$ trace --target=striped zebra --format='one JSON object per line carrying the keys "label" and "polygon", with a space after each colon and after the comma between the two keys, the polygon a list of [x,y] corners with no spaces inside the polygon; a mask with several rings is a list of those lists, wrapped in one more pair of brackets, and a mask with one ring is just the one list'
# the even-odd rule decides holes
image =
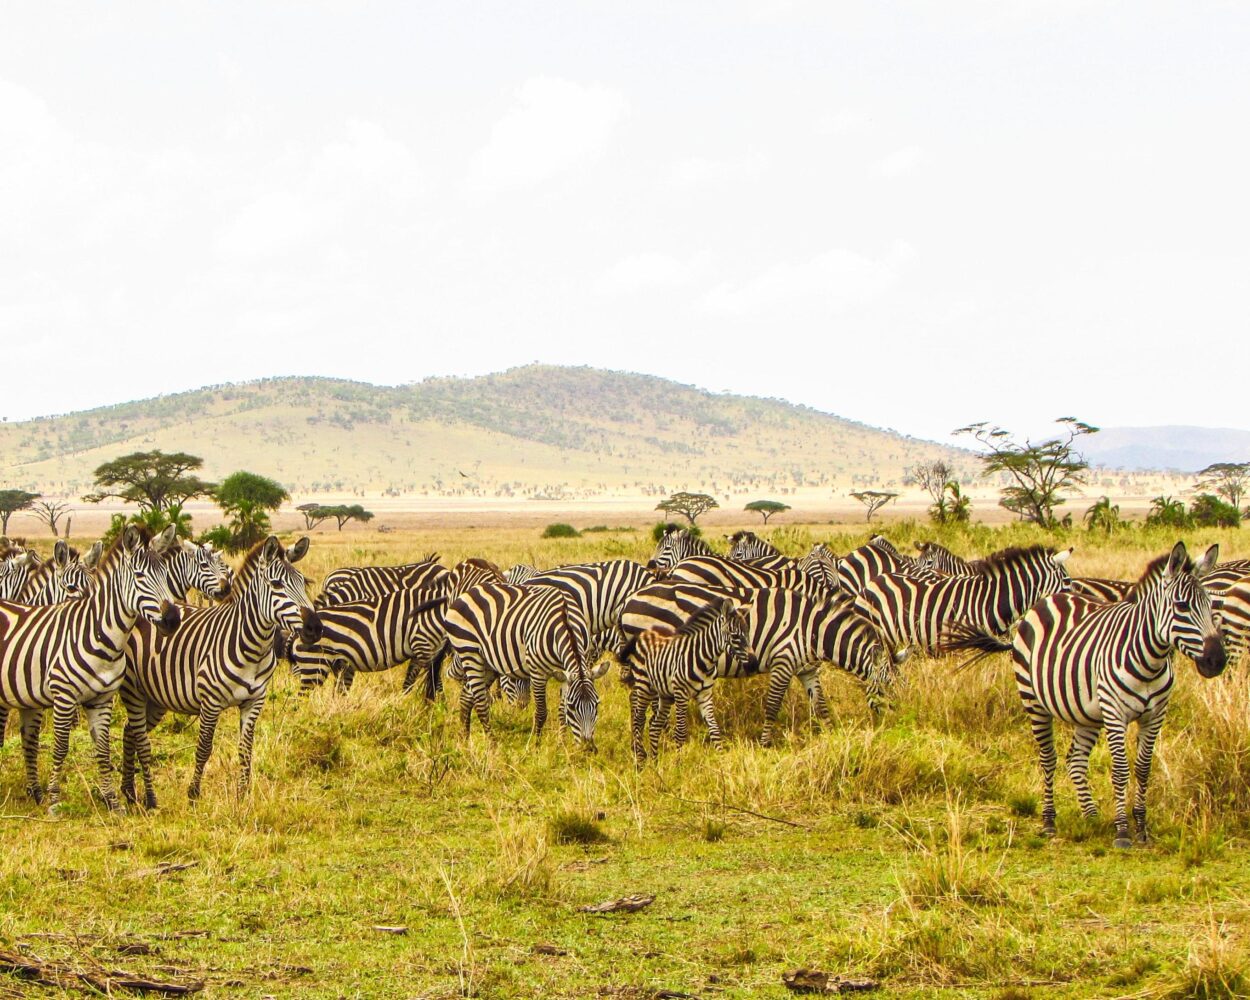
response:
{"label": "striped zebra", "polygon": [[[789,590],[735,591],[735,597],[744,602],[748,617],[747,643],[758,661],[757,671],[771,674],[764,705],[765,723],[760,742],[770,745],[773,729],[792,678],[797,676],[805,688],[813,717],[828,719],[827,703],[819,679],[820,663],[829,662],[859,679],[864,685],[870,710],[876,715],[884,708],[885,692],[902,657],[891,658],[876,630],[843,602],[822,600]],[[678,628],[696,610],[728,592],[691,584],[658,583],[641,591],[626,605],[621,626],[630,637],[652,627]],[[741,664],[728,659],[717,666],[721,676],[740,677],[748,673]],[[622,666],[622,681],[632,684],[629,667]]]}
{"label": "striped zebra", "polygon": [[974,571],[970,562],[961,558],[945,547],[934,541],[917,542],[915,544],[918,554],[915,558],[916,565],[945,576],[968,575]]}
{"label": "striped zebra", "polygon": [[726,558],[740,562],[748,562],[770,568],[778,568],[787,564],[791,561],[773,545],[749,530],[740,530],[724,538],[731,544]]}
{"label": "striped zebra", "polygon": [[0,601],[0,704],[20,712],[28,794],[38,803],[42,798],[37,769],[38,740],[45,710],[52,709],[54,730],[53,768],[46,796],[52,808],[58,803],[70,735],[82,707],[96,752],[101,795],[110,811],[119,805],[113,786],[109,731],[114,695],[123,681],[125,642],[138,621],[150,622],[165,635],[175,634],[182,616],[170,592],[164,558],[175,542],[172,526],[155,539],[146,528],[130,524],[99,559],[90,593],[78,600],[38,608]]}
{"label": "striped zebra", "polygon": [[525,587],[548,586],[563,590],[579,607],[591,633],[590,662],[597,661],[605,648],[617,655],[624,640],[617,627],[626,602],[633,594],[656,581],[656,575],[639,563],[623,559],[562,566],[532,576],[525,583]]}
{"label": "striped zebra", "polygon": [[917,579],[935,581],[941,579],[941,575],[926,567],[921,566],[915,558],[902,555],[884,536],[874,535],[867,543],[840,557],[837,564],[841,590],[849,596],[859,595],[871,579],[883,574],[906,574]]}
{"label": "striped zebra", "polygon": [[1250,645],[1250,575],[1240,579],[1217,595],[1213,595],[1213,603],[1220,616],[1220,626],[1227,651],[1242,656]]}
{"label": "striped zebra", "polygon": [[30,551],[21,551],[14,554],[0,562],[0,600],[16,600],[30,578],[43,564],[37,553]]}
{"label": "striped zebra", "polygon": [[712,549],[689,529],[670,523],[665,528],[652,559],[646,564],[646,568],[662,576],[681,560],[698,556],[710,556],[715,555]]}
{"label": "striped zebra", "polygon": [[1115,602],[1125,599],[1134,586],[1134,582],[1103,578],[1083,577],[1073,577],[1071,581],[1071,593],[1079,596],[1106,603]]}
{"label": "striped zebra", "polygon": [[731,596],[714,597],[675,629],[660,627],[646,629],[634,635],[622,649],[622,656],[631,662],[632,685],[630,692],[631,742],[636,761],[640,764],[646,759],[643,738],[647,709],[651,708],[650,742],[652,757],[658,757],[660,734],[666,726],[668,712],[676,701],[681,707],[677,717],[677,744],[685,744],[687,737],[687,704],[693,699],[707,725],[713,746],[722,749],[723,745],[711,698],[712,687],[718,675],[718,662],[726,659],[742,662],[748,674],[758,666],[746,641],[746,610]]}
{"label": "striped zebra", "polygon": [[1212,571],[1203,577],[1203,584],[1207,591],[1218,597],[1230,587],[1250,575],[1250,560],[1234,560],[1216,565]]}
{"label": "striped zebra", "polygon": [[445,620],[451,650],[463,679],[460,706],[461,722],[467,736],[474,712],[489,734],[489,687],[496,676],[529,679],[535,704],[534,735],[539,737],[547,717],[547,684],[552,678],[561,681],[561,719],[579,743],[593,750],[599,698],[595,682],[609,667],[608,661],[591,668],[587,662],[589,630],[577,604],[563,590],[551,587],[514,587],[500,583],[485,582],[464,592],[449,605]]}
{"label": "striped zebra", "polygon": [[304,693],[324,683],[330,672],[337,676],[336,689],[343,693],[350,690],[356,673],[382,671],[409,662],[404,682],[405,693],[411,689],[422,672],[428,673],[431,662],[447,642],[443,619],[447,600],[426,590],[404,589],[377,598],[324,607],[317,611],[322,633],[315,643],[307,643],[298,638],[291,644],[289,660]]}
{"label": "striped zebra", "polygon": [[1130,773],[1126,739],[1129,723],[1138,722],[1135,759],[1136,794],[1132,810],[1138,843],[1147,843],[1146,794],[1155,743],[1165,718],[1175,677],[1170,654],[1174,648],[1193,659],[1200,675],[1209,679],[1223,671],[1227,656],[1213,614],[1211,598],[1201,582],[1217,559],[1218,546],[1212,546],[1195,566],[1182,543],[1178,542],[1171,553],[1153,561],[1127,600],[1107,604],[1067,593],[1047,597],[1028,611],[1010,642],[991,637],[968,637],[961,647],[1012,651],[1018,690],[1037,742],[1044,783],[1043,834],[1055,833],[1054,774],[1057,765],[1052,724],[1056,718],[1075,726],[1066,766],[1084,815],[1097,816],[1097,807],[1088,782],[1088,759],[1102,729],[1106,729],[1116,806],[1114,847],[1130,848],[1127,795]]}
{"label": "striped zebra", "polygon": [[315,604],[318,608],[334,604],[371,599],[402,589],[426,588],[439,585],[448,574],[448,570],[439,564],[437,554],[431,554],[418,562],[392,566],[345,567],[331,571],[323,581]]}
{"label": "striped zebra", "polygon": [[516,564],[508,569],[503,575],[504,581],[510,585],[517,586],[523,585],[533,577],[542,572],[530,564]]}
{"label": "striped zebra", "polygon": [[1037,600],[1070,588],[1070,579],[1063,565],[1073,549],[1056,551],[1040,546],[1004,550],[979,561],[975,575],[944,577],[931,581],[893,572],[873,577],[853,604],[856,610],[878,628],[886,641],[895,647],[917,647],[928,653],[940,652],[948,629],[957,625],[970,625],[985,633],[1001,635]]}
{"label": "striped zebra", "polygon": [[823,558],[816,558],[781,569],[767,569],[715,556],[686,558],[672,568],[664,579],[676,582],[689,582],[728,590],[787,589],[796,590],[817,598],[832,598],[840,593],[840,581],[836,563]]}
{"label": "striped zebra", "polygon": [[127,715],[123,743],[122,790],[128,801],[135,802],[135,759],[137,755],[145,788],[145,807],[156,808],[149,732],[168,711],[198,716],[199,726],[193,777],[187,792],[190,800],[199,799],[204,768],[209,758],[219,717],[226,708],[238,707],[240,718],[238,790],[242,795],[250,785],[253,735],[275,664],[274,643],[277,630],[301,626],[301,638],[314,643],[321,633],[318,618],[306,593],[306,579],[293,565],[305,556],[310,541],[304,536],[288,552],[272,534],[249,551],[234,579],[228,598],[218,604],[203,608],[183,607],[183,625],[174,636],[158,641],[151,628],[141,625],[133,631],[125,648],[126,671],[119,693]]}

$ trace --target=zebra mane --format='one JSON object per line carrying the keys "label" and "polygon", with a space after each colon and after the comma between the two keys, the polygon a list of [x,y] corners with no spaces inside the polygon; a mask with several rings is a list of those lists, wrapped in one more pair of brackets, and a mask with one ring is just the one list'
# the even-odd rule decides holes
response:
{"label": "zebra mane", "polygon": [[874,535],[869,540],[868,545],[889,553],[893,555],[901,558],[901,554],[891,542],[883,536],[879,535]]}
{"label": "zebra mane", "polygon": [[[1170,553],[1156,557],[1149,562],[1140,577],[1129,589],[1123,600],[1137,602],[1149,587],[1160,579],[1170,559]],[[1195,567],[1193,559],[1187,556],[1184,564],[1181,568],[1181,573],[1191,573]]]}
{"label": "zebra mane", "polygon": [[981,559],[969,562],[968,567],[970,574],[981,576],[990,575],[1000,568],[1027,561],[1042,554],[1053,555],[1055,550],[1040,544],[1026,547],[1011,547],[990,554]]}
{"label": "zebra mane", "polygon": [[[264,538],[254,544],[244,557],[240,566],[235,575],[227,600],[237,601],[242,599],[242,595],[247,592],[254,574],[262,552],[268,539]],[[286,548],[278,542],[278,554],[281,559],[286,557]]]}
{"label": "zebra mane", "polygon": [[134,527],[139,535],[141,546],[147,546],[155,537],[153,533],[146,525],[137,523],[132,525],[128,525],[120,531],[97,561],[94,568],[97,575],[103,577],[105,569],[109,567],[114,559],[119,558],[123,548],[123,544],[126,528]]}

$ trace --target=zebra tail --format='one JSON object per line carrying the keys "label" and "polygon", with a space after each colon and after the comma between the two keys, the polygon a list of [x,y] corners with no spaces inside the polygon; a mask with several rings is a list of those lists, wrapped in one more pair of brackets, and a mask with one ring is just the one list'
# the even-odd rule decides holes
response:
{"label": "zebra tail", "polygon": [[632,656],[636,649],[639,634],[631,635],[626,642],[617,653],[616,657],[620,665],[619,678],[621,683],[631,689],[634,683],[632,665]]}
{"label": "zebra tail", "polygon": [[965,670],[985,658],[999,652],[1010,652],[1013,648],[1011,638],[986,632],[972,625],[957,624],[950,627],[943,635],[936,651],[942,654],[964,651],[977,651],[975,655],[959,664],[956,668],[957,673]]}
{"label": "zebra tail", "polygon": [[425,675],[424,688],[424,696],[427,701],[432,702],[436,700],[438,694],[442,689],[442,676],[443,662],[450,653],[450,642],[445,642],[434,655],[429,662]]}

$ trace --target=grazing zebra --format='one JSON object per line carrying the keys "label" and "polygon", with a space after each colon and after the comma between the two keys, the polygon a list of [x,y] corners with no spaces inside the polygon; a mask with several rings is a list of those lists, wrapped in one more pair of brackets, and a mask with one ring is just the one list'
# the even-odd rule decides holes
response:
{"label": "grazing zebra", "polygon": [[944,576],[967,575],[973,572],[972,564],[958,556],[945,547],[936,542],[931,541],[921,542],[917,541],[915,546],[919,553],[914,562],[919,567],[931,570]]}
{"label": "grazing zebra", "polygon": [[662,576],[681,560],[698,556],[710,556],[715,555],[712,549],[689,529],[671,523],[666,525],[652,559],[646,564],[646,568]]}
{"label": "grazing zebra", "polygon": [[562,590],[572,598],[581,610],[591,634],[591,662],[597,661],[602,649],[610,649],[617,654],[624,639],[617,627],[625,604],[632,595],[656,581],[656,575],[638,563],[624,559],[563,566],[534,575],[526,581],[525,586],[551,586]]}
{"label": "grazing zebra", "polygon": [[1071,592],[1076,595],[1107,603],[1123,600],[1133,588],[1134,582],[1102,578],[1082,577],[1073,577],[1071,581]]}
{"label": "grazing zebra", "polygon": [[[884,693],[893,676],[893,666],[903,658],[891,659],[877,631],[844,603],[822,600],[789,590],[736,592],[735,596],[744,603],[748,620],[747,642],[759,665],[753,672],[771,673],[765,704],[765,724],[760,742],[770,745],[773,728],[792,678],[798,676],[807,693],[813,716],[826,719],[829,711],[819,679],[820,662],[827,661],[863,681],[870,710],[876,715],[883,709]],[[627,604],[621,627],[631,636],[651,627],[679,628],[692,612],[727,592],[695,585],[658,583],[641,591]],[[720,676],[739,677],[747,673],[740,664],[728,659],[719,665]],[[628,666],[622,666],[622,681],[633,683]]]}
{"label": "grazing zebra", "polygon": [[724,659],[743,661],[749,673],[759,663],[752,657],[746,638],[746,612],[733,597],[721,596],[713,599],[698,609],[675,630],[663,627],[649,628],[634,635],[622,650],[622,656],[631,662],[632,687],[630,692],[631,742],[636,761],[641,764],[647,757],[642,743],[648,705],[652,712],[650,735],[652,756],[658,756],[660,734],[666,725],[668,712],[676,700],[681,706],[677,719],[677,743],[684,744],[687,738],[687,703],[693,699],[707,725],[713,745],[720,750],[723,746],[711,698],[712,686],[718,674],[717,663]]}
{"label": "grazing zebra", "polygon": [[1223,671],[1227,656],[1213,614],[1211,598],[1201,582],[1217,559],[1218,546],[1212,546],[1195,566],[1182,543],[1178,542],[1171,553],[1153,561],[1126,600],[1108,604],[1071,594],[1053,595],[1031,607],[1010,642],[993,637],[964,637],[960,648],[1012,651],[1018,690],[1037,742],[1044,783],[1043,834],[1055,834],[1054,773],[1057,766],[1052,723],[1057,718],[1076,727],[1066,764],[1084,816],[1096,816],[1097,808],[1088,783],[1088,759],[1102,729],[1106,729],[1116,806],[1114,847],[1130,848],[1127,797],[1130,770],[1126,742],[1128,724],[1138,722],[1134,768],[1137,786],[1133,810],[1137,843],[1147,843],[1146,794],[1155,743],[1164,720],[1174,681],[1171,653],[1174,647],[1193,659],[1200,675],[1209,678]]}
{"label": "grazing zebra", "polygon": [[16,600],[30,578],[42,565],[42,561],[34,551],[21,551],[0,562],[0,600]]}
{"label": "grazing zebra", "polygon": [[156,808],[149,733],[167,711],[198,716],[199,728],[193,777],[187,792],[191,800],[199,799],[203,772],[210,755],[218,719],[226,708],[238,706],[240,717],[239,757],[240,761],[239,793],[244,794],[250,783],[253,734],[275,664],[274,641],[277,630],[301,626],[301,638],[314,643],[320,635],[320,623],[306,592],[306,578],[293,566],[307,553],[309,542],[304,536],[288,552],[273,535],[251,548],[234,579],[229,596],[219,604],[203,608],[183,607],[183,625],[174,636],[158,641],[151,629],[140,624],[124,647],[126,668],[120,694],[127,716],[123,743],[122,794],[135,803],[135,755],[143,775],[146,808]]}
{"label": "grazing zebra", "polygon": [[37,752],[44,711],[52,709],[54,730],[53,768],[47,792],[50,807],[59,802],[63,768],[80,706],[85,713],[96,753],[102,797],[108,809],[116,809],[119,801],[113,788],[109,730],[114,696],[123,680],[125,643],[137,621],[146,620],[167,636],[176,630],[182,617],[170,593],[164,557],[174,543],[174,528],[168,528],[154,540],[148,529],[130,524],[99,559],[90,592],[81,599],[48,606],[31,607],[0,601],[0,704],[20,712],[28,794],[37,802],[42,798],[38,780]]}
{"label": "grazing zebra", "polygon": [[547,682],[554,677],[561,682],[561,718],[576,740],[593,751],[599,698],[595,682],[609,667],[608,661],[592,668],[587,665],[588,627],[577,605],[563,590],[552,587],[514,587],[500,583],[485,582],[464,592],[448,606],[445,621],[452,653],[463,679],[460,707],[461,722],[467,735],[475,711],[485,731],[489,732],[489,688],[495,676],[529,679],[535,704],[534,735],[539,737],[547,717]]}
{"label": "grazing zebra", "polygon": [[1250,576],[1246,576],[1222,591],[1219,595],[1213,595],[1213,604],[1220,615],[1220,626],[1226,648],[1240,656],[1250,647]]}
{"label": "grazing zebra", "polygon": [[300,680],[301,690],[306,692],[324,683],[331,671],[337,675],[337,690],[344,693],[350,689],[356,673],[381,671],[411,661],[403,684],[407,692],[447,642],[443,622],[446,598],[431,595],[431,591],[406,589],[372,599],[324,607],[317,611],[322,633],[314,644],[296,638],[289,650],[290,665]]}
{"label": "grazing zebra", "polygon": [[535,567],[528,564],[516,564],[507,570],[503,575],[504,581],[510,585],[517,586],[523,585],[541,572]]}
{"label": "grazing zebra", "polygon": [[818,598],[829,598],[839,594],[840,584],[836,563],[824,557],[811,557],[784,569],[766,569],[713,556],[687,558],[672,568],[664,579],[688,582],[729,590],[788,589],[799,591]]}
{"label": "grazing zebra", "polygon": [[317,608],[329,605],[374,598],[402,589],[427,588],[439,585],[449,572],[438,563],[438,554],[431,554],[419,562],[392,566],[347,567],[334,570],[325,577],[316,601]]}
{"label": "grazing zebra", "polygon": [[1003,550],[978,562],[974,575],[922,580],[905,574],[889,573],[873,577],[854,603],[855,609],[878,628],[887,642],[895,646],[914,646],[930,653],[940,651],[949,628],[955,625],[972,625],[984,633],[1002,635],[1036,600],[1070,588],[1070,579],[1063,565],[1073,550],[1056,551],[1040,546]]}
{"label": "grazing zebra", "polygon": [[915,578],[934,581],[941,579],[941,575],[926,567],[921,566],[916,559],[902,555],[884,536],[874,535],[868,543],[853,550],[838,560],[838,573],[841,590],[851,596],[860,594],[871,579],[885,573],[906,574]]}

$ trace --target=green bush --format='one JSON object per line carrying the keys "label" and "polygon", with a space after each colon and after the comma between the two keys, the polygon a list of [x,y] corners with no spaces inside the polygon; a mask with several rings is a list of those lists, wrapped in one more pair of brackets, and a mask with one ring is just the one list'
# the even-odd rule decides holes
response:
{"label": "green bush", "polygon": [[574,538],[579,537],[579,532],[573,527],[566,523],[553,523],[546,526],[542,534],[541,538]]}
{"label": "green bush", "polygon": [[1238,508],[1223,501],[1215,495],[1203,494],[1193,500],[1190,507],[1190,516],[1194,524],[1199,527],[1240,527],[1241,514]]}
{"label": "green bush", "polygon": [[[675,523],[662,521],[656,523],[653,527],[651,531],[652,540],[658,544],[670,527]],[[694,537],[702,537],[702,530],[696,525],[678,525],[691,533]]]}

